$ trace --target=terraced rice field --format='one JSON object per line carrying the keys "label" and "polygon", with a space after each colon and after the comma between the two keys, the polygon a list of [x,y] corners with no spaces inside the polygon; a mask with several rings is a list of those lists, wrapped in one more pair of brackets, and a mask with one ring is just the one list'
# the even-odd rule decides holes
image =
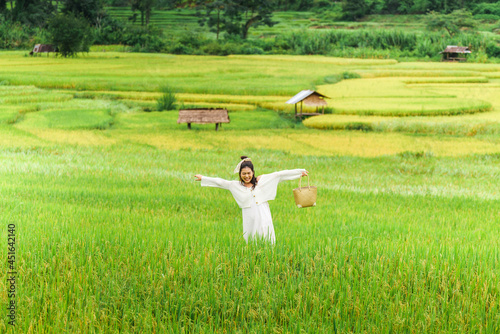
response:
{"label": "terraced rice field", "polygon": [[[19,52],[4,52],[0,54],[0,180],[2,257],[8,253],[8,234],[15,233],[15,259],[0,275],[0,291],[10,291],[9,266],[16,266],[15,297],[0,293],[0,333],[96,333],[135,332],[180,333],[246,332],[307,333],[496,333],[500,331],[499,239],[500,217],[499,65],[414,63],[310,57],[195,57],[99,52],[78,59],[30,58]],[[281,183],[276,200],[270,203],[278,244],[245,244],[241,234],[241,211],[227,191],[199,187],[192,176],[198,173],[234,180],[233,169],[242,154],[252,157],[258,175],[291,168],[306,168],[319,191],[317,208],[296,209],[291,192],[297,181]],[[166,83],[175,88],[180,106],[228,106],[231,122],[215,132],[213,125],[177,125],[177,111],[155,111],[158,88]],[[284,102],[302,89],[314,88],[330,97],[328,114],[297,122]],[[331,78],[347,72],[362,76],[332,84]],[[7,306],[15,300],[16,327],[9,324]]]}

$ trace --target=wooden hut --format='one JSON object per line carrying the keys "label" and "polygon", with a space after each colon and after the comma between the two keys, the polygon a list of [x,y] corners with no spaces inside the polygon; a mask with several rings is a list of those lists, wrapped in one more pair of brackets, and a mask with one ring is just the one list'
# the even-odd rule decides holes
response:
{"label": "wooden hut", "polygon": [[[312,90],[303,90],[286,102],[288,104],[295,104],[295,117],[310,116],[324,114],[324,109],[327,104],[324,98],[328,98],[328,97],[317,92]],[[316,113],[303,113],[303,103],[307,106],[316,107]],[[297,106],[300,102],[300,114]],[[321,106],[321,113],[319,113],[319,109]]]}
{"label": "wooden hut", "polygon": [[45,53],[50,54],[50,52],[56,52],[56,50],[53,45],[47,44],[36,44],[33,49],[30,53],[30,55],[33,55],[37,53]]}
{"label": "wooden hut", "polygon": [[447,46],[445,50],[439,53],[443,55],[442,61],[466,61],[466,55],[471,53],[470,49],[468,47],[452,46]]}
{"label": "wooden hut", "polygon": [[191,129],[191,123],[202,124],[216,124],[215,130],[217,131],[219,126],[222,123],[229,123],[230,121],[228,114],[228,110],[225,109],[196,108],[198,109],[183,109],[179,110],[179,115],[177,123],[187,123],[189,129]]}

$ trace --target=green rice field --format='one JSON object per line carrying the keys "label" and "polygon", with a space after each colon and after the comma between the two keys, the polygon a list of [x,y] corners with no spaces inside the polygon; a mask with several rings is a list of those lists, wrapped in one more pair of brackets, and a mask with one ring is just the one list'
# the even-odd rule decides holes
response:
{"label": "green rice field", "polygon": [[[272,19],[275,23],[272,27],[264,26],[252,27],[249,31],[249,38],[255,38],[270,37],[278,35],[284,31],[296,30],[297,31],[312,29],[320,31],[323,30],[344,28],[349,29],[397,29],[400,31],[414,31],[416,30],[425,31],[425,15],[374,15],[366,16],[363,20],[353,21],[339,21],[339,15],[333,15],[322,10],[317,12],[311,11],[278,11],[273,13]],[[151,25],[165,29],[168,33],[172,33],[176,34],[188,32],[197,32],[211,38],[215,38],[215,33],[211,32],[207,26],[199,26],[198,19],[195,9],[183,8],[184,9],[167,10],[161,9],[153,10],[150,20]],[[130,7],[107,7],[106,10],[111,16],[122,21],[129,22],[134,13],[130,9]],[[478,20],[478,30],[485,32],[490,32],[497,27],[498,22],[486,22]],[[134,23],[136,25],[141,25],[140,14]]]}
{"label": "green rice field", "polygon": [[[299,12],[288,11],[284,12],[277,12],[273,13],[273,22],[276,22],[272,27],[262,26],[250,29],[250,37],[271,36],[286,30],[292,29],[296,30],[331,26],[333,22],[329,19],[320,18],[317,13],[311,12]],[[170,32],[183,33],[181,32],[192,31],[203,32],[207,36],[215,38],[215,33],[211,33],[206,25],[201,27],[198,23],[199,19],[196,15],[196,10],[186,8],[174,10],[153,10],[149,24],[166,29]],[[107,12],[112,16],[123,21],[128,21],[133,14],[129,7],[108,7]],[[368,23],[364,25],[351,22],[337,22],[336,25],[361,26],[384,26],[383,24],[377,23]],[[140,15],[135,22],[136,26],[141,24]],[[410,27],[407,22],[406,27]],[[416,24],[421,28],[421,25]]]}
{"label": "green rice field", "polygon": [[[104,52],[93,52],[79,58],[26,57],[23,52],[0,52],[0,219],[2,223],[0,253],[4,259],[15,251],[15,261],[5,262],[0,283],[0,333],[500,333],[500,99],[500,64],[399,63],[393,60],[368,60],[305,56],[248,56],[206,57]],[[194,174],[236,179],[232,171],[242,155],[251,156],[258,175],[296,167],[308,169],[311,184],[318,187],[317,207],[300,209],[295,206],[292,193],[298,181],[281,183],[276,200],[270,203],[277,239],[276,245],[244,243],[241,212],[229,192],[195,184]],[[231,121],[216,132],[213,125],[177,124],[178,111],[156,111],[160,87],[167,84],[175,89],[179,107],[227,107]],[[303,89],[315,89],[328,97],[326,114],[297,121],[287,100]],[[360,78],[331,82],[345,72],[358,74]],[[15,302],[15,327],[7,308]]]}

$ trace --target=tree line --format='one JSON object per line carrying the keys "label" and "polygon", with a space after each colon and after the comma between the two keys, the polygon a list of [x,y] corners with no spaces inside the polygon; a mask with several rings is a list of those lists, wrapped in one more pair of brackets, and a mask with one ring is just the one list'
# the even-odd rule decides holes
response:
{"label": "tree line", "polygon": [[498,0],[350,0],[342,3],[343,19],[357,19],[370,14],[425,14],[432,11],[447,14],[457,10],[474,11],[480,4],[492,4],[491,8],[498,8]]}
{"label": "tree line", "polygon": [[[498,0],[345,0],[341,1],[327,0],[54,0],[0,0],[0,12],[5,18],[31,25],[43,26],[49,18],[58,13],[71,13],[77,16],[82,16],[92,25],[97,25],[106,15],[106,7],[130,7],[134,14],[130,19],[134,20],[140,18],[141,25],[148,25],[152,14],[155,10],[181,8],[196,8],[203,15],[207,17],[203,23],[209,20],[220,20],[216,24],[227,26],[226,31],[235,30],[235,27],[228,27],[238,18],[250,16],[254,21],[244,23],[251,26],[253,22],[270,22],[268,15],[274,11],[283,11],[340,10],[343,14],[342,19],[353,20],[371,14],[424,14],[432,11],[446,14],[461,9],[471,11],[481,4],[492,4],[492,9],[498,5]],[[245,33],[237,29],[238,33]]]}
{"label": "tree line", "polygon": [[[345,0],[341,1],[323,0],[15,0],[0,0],[0,48],[15,48],[21,45],[16,39],[34,40],[56,44],[64,56],[71,55],[77,52],[88,51],[91,44],[121,44],[139,47],[138,51],[170,51],[176,53],[190,53],[188,49],[202,43],[187,35],[183,36],[167,37],[168,33],[150,24],[151,18],[157,10],[181,8],[190,8],[197,14],[199,26],[206,26],[215,33],[218,41],[220,36],[236,38],[240,39],[240,44],[247,39],[249,30],[260,25],[274,26],[273,11],[313,11],[319,15],[334,14],[330,17],[340,20],[355,20],[370,14],[427,14],[429,27],[433,29],[444,29],[452,36],[460,32],[463,27],[472,28],[474,24],[471,13],[489,15],[500,19],[500,2],[496,0]],[[128,7],[132,14],[125,20],[112,17],[106,9],[110,7]],[[220,50],[220,46],[207,41],[207,53],[227,52]],[[257,50],[252,45],[245,50]]]}

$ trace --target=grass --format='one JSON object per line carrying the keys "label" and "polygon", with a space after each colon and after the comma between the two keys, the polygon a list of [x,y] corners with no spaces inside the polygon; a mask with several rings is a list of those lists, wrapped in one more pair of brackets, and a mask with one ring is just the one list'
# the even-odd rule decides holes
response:
{"label": "grass", "polygon": [[21,127],[34,128],[43,128],[64,129],[68,130],[87,129],[87,130],[94,129],[102,130],[110,127],[113,123],[113,119],[108,110],[80,110],[56,110],[40,111],[26,117],[26,120],[22,123]]}
{"label": "grass", "polygon": [[[292,58],[289,62],[280,62],[280,57],[264,59],[239,57],[214,57],[178,56],[159,54],[90,53],[87,57],[68,59],[38,57],[34,58],[23,57],[23,52],[12,53],[5,52],[0,54],[0,78],[7,83],[13,85],[30,85],[35,82],[38,88],[105,91],[132,91],[157,92],[161,85],[168,84],[183,93],[243,95],[290,95],[300,90],[305,84],[309,86],[326,71],[333,73],[343,71],[342,64],[346,62],[333,61],[328,64],[322,63],[308,64],[307,57]],[[363,64],[386,64],[391,62],[370,60]],[[237,82],[245,82],[245,85],[235,83]],[[33,66],[38,70],[33,72]],[[289,70],[293,67],[294,71]]]}
{"label": "grass", "polygon": [[[333,109],[333,113],[342,114],[372,115],[383,116],[431,116],[479,113],[492,110],[494,105],[487,100],[483,100],[484,93],[470,94],[466,97],[457,94],[453,87],[464,87],[463,84],[471,83],[466,87],[481,87],[473,84],[489,83],[489,79],[471,80],[459,76],[462,72],[456,77],[441,78],[437,79],[424,77],[419,77],[420,71],[411,79],[407,76],[395,78],[391,73],[384,77],[380,71],[374,79],[370,74],[366,79],[345,80],[335,85],[318,86],[322,93],[330,97],[329,104]],[[448,83],[447,89],[433,89],[423,84],[439,84]],[[489,90],[488,85],[484,85],[485,90]],[[455,72],[449,70],[448,75]],[[496,84],[491,89],[495,90]]]}
{"label": "grass", "polygon": [[491,110],[491,104],[484,101],[476,100],[453,98],[385,98],[383,100],[379,98],[369,98],[359,99],[351,98],[336,101],[333,113],[344,114],[374,115],[387,116],[418,116],[441,115],[456,115],[482,112]]}
{"label": "grass", "polygon": [[[6,105],[2,118],[4,123],[13,123],[23,119],[29,120],[32,116],[24,116],[25,112],[40,111],[90,109],[102,114],[95,123],[82,123],[81,128],[110,126],[109,114],[125,113],[157,110],[156,101],[160,98],[159,87],[166,82],[175,90],[180,105],[186,107],[226,107],[232,112],[254,112],[258,107],[286,114],[293,113],[293,106],[283,103],[297,92],[306,88],[313,88],[328,96],[329,110],[336,114],[431,117],[449,115],[465,115],[444,124],[421,118],[406,118],[380,124],[373,120],[337,122],[336,118],[327,116],[305,122],[310,126],[322,129],[367,130],[412,133],[470,135],[496,133],[497,111],[500,106],[496,93],[498,64],[398,63],[392,60],[371,60],[349,59],[315,56],[250,56],[204,57],[159,55],[122,54],[107,52],[91,53],[88,57],[64,60],[56,58],[25,58],[18,52],[0,54],[0,63],[15,67],[15,72],[5,65],[1,74],[4,84],[0,90],[0,98]],[[351,77],[359,76],[362,78],[342,80],[346,72]],[[22,91],[12,84],[24,84]],[[35,128],[56,128],[46,124]],[[494,111],[485,117],[479,115],[488,111]],[[467,118],[466,114],[476,114],[476,118]],[[34,61],[38,72],[32,72]]]}
{"label": "grass", "polygon": [[449,135],[458,136],[493,135],[500,133],[500,122],[494,120],[468,119],[464,118],[459,121],[449,117],[398,117],[356,116],[326,115],[322,116],[311,117],[303,122],[305,126],[318,129],[331,130],[355,130],[385,132],[399,132],[417,134]]}
{"label": "grass", "polygon": [[473,156],[461,159],[404,154],[373,159],[285,154],[279,150],[248,149],[261,173],[292,167],[307,167],[321,191],[319,205],[310,211],[294,209],[291,197],[293,182],[281,184],[277,200],[271,204],[278,237],[277,247],[245,245],[241,238],[239,210],[228,193],[212,189],[202,189],[190,179],[197,172],[230,178],[231,163],[241,150],[159,150],[129,142],[111,148],[59,146],[3,150],[2,180],[3,221],[16,223],[19,239],[20,294],[18,300],[19,330],[30,328],[35,332],[70,330],[83,331],[144,331],[183,332],[293,330],[314,326],[316,332],[404,331],[432,332],[493,331],[498,330],[498,305],[496,256],[498,225],[498,155]]}
{"label": "grass", "polygon": [[[486,78],[485,73],[498,73],[498,65],[443,64],[346,61],[316,57],[266,58],[172,57],[164,55],[119,54],[119,59],[107,52],[76,59],[28,59],[17,53],[0,53],[0,77],[12,84],[0,86],[0,99],[6,99],[0,110],[0,219],[3,225],[16,224],[17,326],[11,327],[4,316],[0,318],[1,333],[112,332],[210,333],[214,332],[423,333],[477,332],[492,333],[500,331],[498,282],[500,142],[498,138],[500,101],[499,80],[489,76],[486,83],[406,82],[437,70],[454,79]],[[291,192],[298,181],[281,183],[276,200],[270,203],[277,237],[277,246],[245,244],[241,235],[241,213],[230,194],[218,189],[201,188],[192,175],[199,174],[233,179],[232,169],[242,154],[252,157],[258,175],[291,168],[307,168],[319,192],[317,208],[296,209]],[[402,106],[429,101],[444,109],[456,104],[466,108],[469,101],[485,101],[493,110],[454,116],[385,116],[327,115],[298,122],[282,110],[292,86],[299,90],[310,84],[330,97],[330,107],[341,100],[370,101],[373,110],[385,110],[384,101],[400,101]],[[235,106],[230,112],[231,121],[216,132],[213,125],[177,124],[177,111],[145,112],[159,97],[157,77],[165,76],[178,93],[179,103]],[[361,78],[326,85],[323,78],[347,72],[361,74]],[[345,124],[341,131],[327,131],[307,127],[318,118],[322,123]],[[347,124],[371,125],[373,132],[349,131]],[[0,290],[7,291],[7,270],[0,276]],[[177,66],[189,63],[189,69],[166,66],[167,59]],[[2,293],[0,307],[5,310],[9,299]],[[281,113],[261,108],[273,104]],[[0,233],[2,240],[8,240],[5,227]],[[470,132],[482,123],[484,131]],[[406,75],[390,75],[391,68]],[[33,69],[51,76],[33,75]]]}

